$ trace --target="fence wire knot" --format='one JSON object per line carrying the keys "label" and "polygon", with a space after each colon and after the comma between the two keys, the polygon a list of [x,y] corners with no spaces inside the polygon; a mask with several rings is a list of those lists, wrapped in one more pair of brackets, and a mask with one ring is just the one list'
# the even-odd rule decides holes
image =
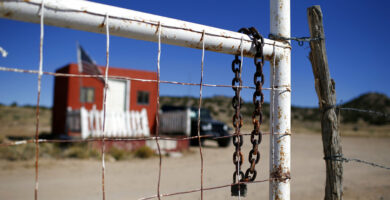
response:
{"label": "fence wire knot", "polygon": [[337,155],[329,156],[324,156],[323,159],[325,160],[340,161],[345,161],[343,159],[343,155],[341,154]]}
{"label": "fence wire knot", "polygon": [[289,38],[281,36],[270,34],[269,33],[269,38],[274,40],[278,40],[285,41],[293,40],[297,41],[299,46],[303,46],[304,42],[318,41],[325,40],[325,38],[323,37],[293,37],[289,37]]}

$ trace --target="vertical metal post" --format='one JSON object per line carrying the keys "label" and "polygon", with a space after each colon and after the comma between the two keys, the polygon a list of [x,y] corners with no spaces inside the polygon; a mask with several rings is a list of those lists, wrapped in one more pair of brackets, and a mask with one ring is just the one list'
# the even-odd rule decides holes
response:
{"label": "vertical metal post", "polygon": [[[272,181],[270,181],[270,192],[269,199],[274,200],[290,200],[290,161],[291,123],[290,119],[291,105],[291,49],[288,48],[283,49],[283,53],[274,55],[275,59],[270,61],[272,70],[271,71],[271,85],[273,84],[276,89],[271,94],[272,100],[271,117],[273,117],[272,128],[273,133],[271,136],[271,156],[270,177]],[[270,33],[274,35],[283,37],[290,38],[290,0],[270,0]]]}

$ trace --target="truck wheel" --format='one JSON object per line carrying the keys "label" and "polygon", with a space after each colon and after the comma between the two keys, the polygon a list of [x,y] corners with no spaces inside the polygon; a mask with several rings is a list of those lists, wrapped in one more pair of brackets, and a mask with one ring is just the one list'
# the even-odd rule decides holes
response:
{"label": "truck wheel", "polygon": [[230,143],[231,138],[229,137],[225,138],[221,138],[217,140],[219,148],[220,147],[228,147]]}

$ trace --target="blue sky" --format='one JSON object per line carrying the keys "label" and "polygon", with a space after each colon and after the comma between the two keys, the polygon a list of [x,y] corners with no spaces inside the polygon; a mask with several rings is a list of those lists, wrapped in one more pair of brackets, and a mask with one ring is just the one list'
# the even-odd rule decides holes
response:
{"label": "blue sky", "polygon": [[[390,69],[386,63],[389,57],[390,40],[386,39],[390,32],[390,22],[389,1],[357,1],[301,0],[291,2],[291,26],[292,36],[298,37],[309,36],[307,21],[306,8],[315,5],[320,5],[323,11],[327,50],[331,75],[335,79],[338,102],[347,101],[365,92],[379,92],[390,96],[390,91],[388,84]],[[227,0],[223,1],[208,0],[186,1],[171,0],[167,1],[121,1],[95,0],[97,2],[197,23],[235,31],[243,27],[255,26],[266,37],[269,33],[269,2],[248,0],[236,1]],[[44,71],[54,72],[58,68],[72,62],[76,62],[76,42],[77,40],[97,63],[101,65],[105,65],[105,35],[54,27],[45,26],[44,55]],[[38,69],[39,55],[39,25],[15,21],[0,19],[0,46],[9,52],[8,57],[4,58],[0,57],[0,66],[28,69]],[[150,70],[156,71],[157,43],[140,41],[112,36],[110,48],[110,65],[116,67]],[[188,82],[199,82],[200,74],[201,50],[166,45],[162,45],[161,66],[161,79],[166,80]],[[314,87],[314,82],[310,63],[308,58],[309,48],[307,42],[302,48],[293,41],[292,60],[292,104],[300,106],[316,106],[318,102]],[[36,104],[37,74],[24,74],[0,71],[0,103],[9,104],[13,102],[20,104]],[[205,52],[205,72],[204,83],[230,84],[233,77],[230,66],[233,56],[211,52]],[[161,84],[161,95],[184,96],[198,96],[200,88],[192,86],[165,85]],[[43,76],[41,105],[51,106],[53,102],[53,88],[54,80],[52,76]],[[251,85],[254,68],[252,59],[246,58],[244,62],[243,80],[245,85]],[[204,88],[204,96],[209,97],[215,95],[233,96],[233,91],[228,88]],[[252,90],[244,90],[243,94],[244,100],[250,101]],[[269,65],[265,64],[266,86],[269,81]],[[267,100],[269,92],[265,92]]]}

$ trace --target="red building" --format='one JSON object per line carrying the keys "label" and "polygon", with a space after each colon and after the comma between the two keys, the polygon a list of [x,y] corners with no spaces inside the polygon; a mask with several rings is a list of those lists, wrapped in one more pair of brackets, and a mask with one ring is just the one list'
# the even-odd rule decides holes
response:
{"label": "red building", "polygon": [[[52,121],[52,133],[57,136],[64,135],[75,137],[99,137],[101,133],[98,129],[102,124],[101,120],[102,112],[104,81],[94,78],[65,77],[55,76],[54,99]],[[106,129],[107,136],[123,137],[140,136],[147,136],[150,132],[154,135],[157,98],[157,86],[156,82],[148,82],[134,81],[122,79],[108,79],[108,85],[106,107]],[[157,79],[157,72],[144,71],[109,67],[108,76],[115,76],[153,80]],[[73,63],[56,70],[56,73],[73,74],[79,74],[78,65]],[[139,117],[146,116],[148,120],[142,122],[134,120],[133,116]],[[105,67],[98,67],[104,75]],[[145,129],[138,133],[133,133],[143,127]],[[149,127],[146,133],[145,126]]]}

